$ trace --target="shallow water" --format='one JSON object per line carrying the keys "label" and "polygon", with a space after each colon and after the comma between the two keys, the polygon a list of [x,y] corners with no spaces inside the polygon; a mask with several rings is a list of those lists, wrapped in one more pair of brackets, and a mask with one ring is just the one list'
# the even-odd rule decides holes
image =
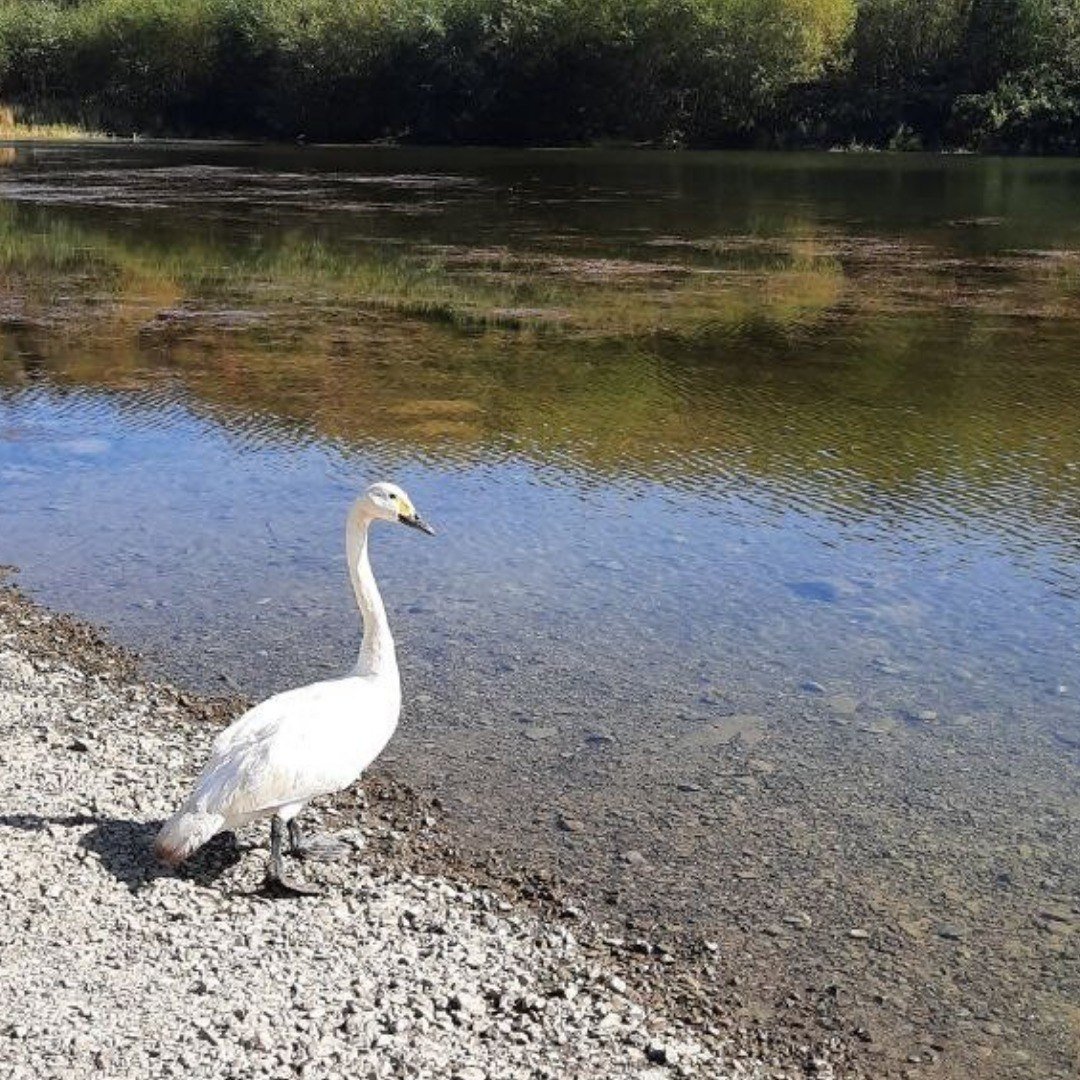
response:
{"label": "shallow water", "polygon": [[[357,640],[342,558],[342,519],[349,497],[371,477],[396,478],[440,529],[438,540],[385,530],[373,555],[402,651],[407,709],[389,766],[442,797],[474,845],[494,844],[569,875],[622,910],[733,933],[731,859],[750,847],[766,867],[809,821],[815,835],[768,890],[816,895],[802,871],[822,865],[823,827],[847,854],[840,876],[861,918],[884,893],[932,917],[943,895],[873,863],[874,843],[908,842],[934,815],[908,816],[922,787],[949,810],[922,843],[962,913],[986,912],[978,860],[1006,860],[1029,823],[1042,865],[1019,906],[1074,893],[1080,634],[1080,164],[1065,162],[884,156],[298,150],[190,146],[20,148],[0,161],[0,560],[19,565],[23,584],[53,605],[90,616],[149,653],[159,668],[208,688],[262,693],[345,666]],[[1046,1030],[1080,1032],[1075,1013],[1054,1012],[1073,984],[1050,972]],[[1000,962],[1003,1002],[1034,988],[1019,963]],[[755,841],[745,818],[791,811]],[[991,799],[973,840],[957,824]],[[1066,1058],[1046,1048],[1035,1062],[1049,1076]]]}

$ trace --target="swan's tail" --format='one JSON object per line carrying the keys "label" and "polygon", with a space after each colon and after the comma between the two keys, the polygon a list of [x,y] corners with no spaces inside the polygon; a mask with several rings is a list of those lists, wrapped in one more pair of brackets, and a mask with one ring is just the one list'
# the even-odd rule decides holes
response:
{"label": "swan's tail", "polygon": [[223,815],[182,808],[162,826],[154,842],[154,854],[162,861],[171,866],[179,865],[223,828],[225,821]]}

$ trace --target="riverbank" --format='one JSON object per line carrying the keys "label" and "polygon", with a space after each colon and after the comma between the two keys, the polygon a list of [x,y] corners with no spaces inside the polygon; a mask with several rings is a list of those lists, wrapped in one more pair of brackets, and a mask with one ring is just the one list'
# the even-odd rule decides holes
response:
{"label": "riverbank", "polygon": [[103,1071],[110,1076],[220,1076],[242,1066],[248,1075],[480,1077],[769,1077],[858,1075],[840,1047],[803,1046],[707,1016],[707,993],[689,994],[672,956],[641,941],[627,961],[621,947],[553,890],[533,881],[475,883],[464,879],[434,807],[380,776],[320,809],[325,826],[352,838],[361,853],[347,864],[304,868],[326,891],[313,900],[271,900],[260,893],[265,838],[258,828],[216,841],[176,875],[155,864],[148,848],[157,822],[176,803],[216,730],[242,706],[238,700],[205,700],[139,677],[135,660],[77,621],[47,613],[10,587],[0,589],[0,730],[4,739],[1,885],[3,978],[7,993],[0,1055],[11,1078]]}

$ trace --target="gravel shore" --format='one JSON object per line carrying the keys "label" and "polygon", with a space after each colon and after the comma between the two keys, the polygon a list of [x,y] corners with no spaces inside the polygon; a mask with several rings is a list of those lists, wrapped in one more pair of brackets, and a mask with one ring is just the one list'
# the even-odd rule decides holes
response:
{"label": "gravel shore", "polygon": [[155,865],[149,849],[158,821],[175,806],[220,726],[240,703],[201,701],[167,685],[142,681],[131,659],[76,622],[44,612],[10,588],[0,590],[0,792],[0,986],[0,1065],[6,1077],[280,1077],[559,1078],[775,1077],[837,1074],[822,1054],[798,1063],[778,1053],[755,1055],[734,1032],[669,1008],[655,977],[642,981],[589,943],[602,938],[577,912],[557,919],[484,885],[431,871],[432,857],[408,863],[439,824],[384,780],[365,783],[367,808],[357,820],[355,795],[323,808],[324,826],[354,839],[358,855],[344,864],[303,867],[304,876],[325,888],[321,898],[274,900],[259,893],[266,857],[264,828],[219,838],[177,874]]}

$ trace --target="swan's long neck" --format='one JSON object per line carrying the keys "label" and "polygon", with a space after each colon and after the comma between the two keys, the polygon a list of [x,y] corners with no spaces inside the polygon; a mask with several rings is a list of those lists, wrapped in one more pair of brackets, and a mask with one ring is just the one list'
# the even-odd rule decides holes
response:
{"label": "swan's long neck", "polygon": [[371,567],[368,554],[368,536],[371,519],[355,506],[348,519],[346,542],[350,576],[363,623],[363,637],[355,672],[361,675],[381,675],[397,671],[395,649],[385,610]]}

